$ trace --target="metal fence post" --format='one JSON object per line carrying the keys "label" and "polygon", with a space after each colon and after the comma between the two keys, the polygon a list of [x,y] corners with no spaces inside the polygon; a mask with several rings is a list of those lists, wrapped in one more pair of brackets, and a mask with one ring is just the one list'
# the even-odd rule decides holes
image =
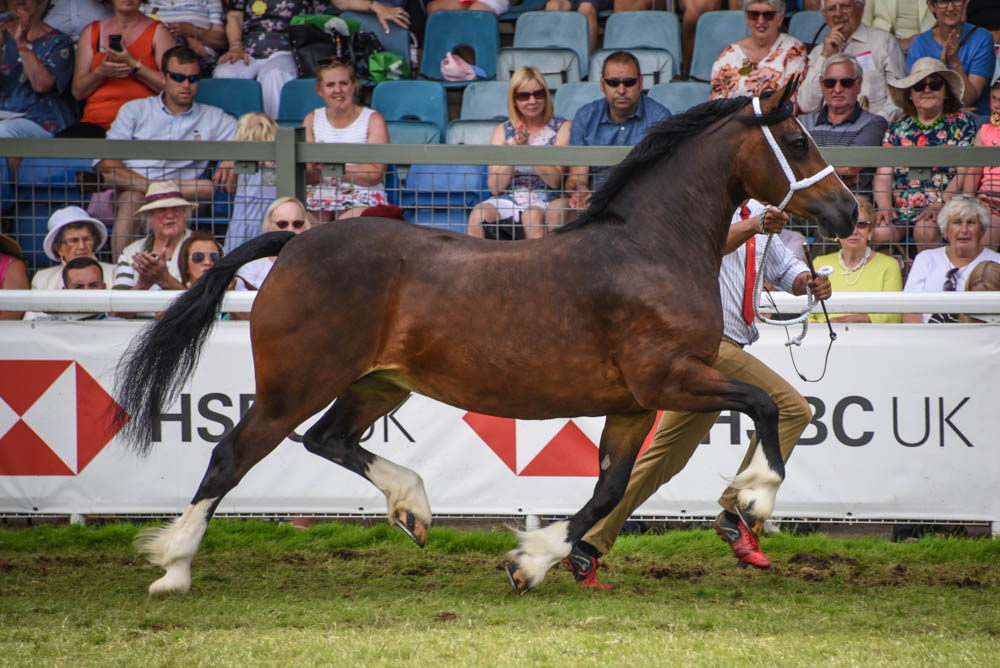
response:
{"label": "metal fence post", "polygon": [[275,139],[276,163],[276,183],[278,196],[294,196],[304,203],[306,199],[305,188],[305,165],[298,162],[297,142],[304,141],[304,128],[284,127],[278,127]]}

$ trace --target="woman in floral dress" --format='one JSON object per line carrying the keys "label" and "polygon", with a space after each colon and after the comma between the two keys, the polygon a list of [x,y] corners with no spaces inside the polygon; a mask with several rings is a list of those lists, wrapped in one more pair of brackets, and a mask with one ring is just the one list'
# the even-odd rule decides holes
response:
{"label": "woman in floral dress", "polygon": [[806,74],[807,52],[805,46],[797,39],[779,31],[781,26],[785,7],[785,0],[743,0],[745,19],[750,35],[726,47],[718,57],[712,68],[710,99],[723,99],[747,95],[754,96],[779,90],[794,76]]}
{"label": "woman in floral dress", "polygon": [[[894,103],[904,111],[904,116],[888,128],[882,146],[971,146],[975,138],[975,123],[960,110],[963,85],[961,77],[935,58],[926,57],[915,61],[908,77],[888,81],[890,95]],[[877,208],[877,224],[873,240],[878,243],[897,243],[903,240],[910,227],[919,251],[934,247],[940,244],[941,234],[936,222],[938,210],[957,190],[963,178],[954,178],[966,170],[953,167],[933,167],[923,176],[911,173],[908,167],[879,167],[876,173],[874,192]]]}

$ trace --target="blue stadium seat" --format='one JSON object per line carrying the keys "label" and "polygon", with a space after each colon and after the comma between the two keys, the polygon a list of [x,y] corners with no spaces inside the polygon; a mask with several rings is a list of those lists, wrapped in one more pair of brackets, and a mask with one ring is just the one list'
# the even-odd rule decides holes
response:
{"label": "blue stadium seat", "polygon": [[325,103],[316,91],[316,80],[311,78],[289,80],[282,88],[279,103],[279,112],[276,120],[279,126],[301,126],[303,120],[309,112],[321,107],[325,107]]}
{"label": "blue stadium seat", "polygon": [[480,202],[487,193],[486,183],[487,167],[474,165],[446,165],[414,164],[410,168],[400,199],[400,206],[404,207],[406,220],[419,224],[450,229],[465,233],[469,210]]}
{"label": "blue stadium seat", "polygon": [[237,118],[248,112],[263,112],[261,86],[255,79],[247,79],[203,78],[199,85],[195,100],[200,103],[216,106]]}
{"label": "blue stadium seat", "polygon": [[[679,74],[682,55],[681,47],[680,22],[677,13],[663,11],[630,11],[611,14],[606,23],[602,49],[607,51],[648,49],[668,51],[672,58],[672,79]],[[599,72],[590,78],[597,80]],[[591,71],[593,71],[593,61],[591,61]]]}
{"label": "blue stadium seat", "polygon": [[409,61],[409,50],[410,42],[409,31],[390,22],[390,33],[386,33],[376,17],[370,13],[362,13],[347,11],[340,14],[342,18],[349,18],[359,22],[361,31],[373,32],[379,40],[384,50],[398,54]]}
{"label": "blue stadium seat", "polygon": [[[401,80],[381,82],[374,88],[371,106],[383,116],[386,121],[407,120],[418,120],[437,124],[440,138],[445,135],[447,126],[447,105],[445,88],[437,81]],[[465,12],[470,14],[486,12]]]}
{"label": "blue stadium seat", "polygon": [[683,113],[695,105],[708,101],[710,92],[710,84],[705,82],[687,81],[673,81],[675,82],[662,83],[652,87],[648,94],[650,98],[664,105],[674,114]]}
{"label": "blue stadium seat", "polygon": [[30,266],[45,267],[55,264],[44,253],[43,242],[47,232],[48,220],[54,210],[64,207],[66,203],[52,203],[40,200],[36,203],[31,203],[27,201],[19,202],[14,210],[13,236],[23,250],[25,262]]}
{"label": "blue stadium seat", "polygon": [[513,21],[517,19],[524,13],[531,11],[535,11],[544,10],[547,0],[512,0],[508,11],[501,15],[499,20],[502,22]]}
{"label": "blue stadium seat", "polygon": [[[587,20],[581,13],[573,11],[560,12],[530,11],[522,14],[517,20],[512,48],[502,49],[498,54],[498,79],[509,80],[511,73],[521,65],[534,65],[543,73],[550,88],[554,89],[565,83],[582,80],[587,76],[590,50]],[[577,72],[571,72],[571,53],[576,55]]]}
{"label": "blue stadium seat", "polygon": [[585,104],[595,100],[604,98],[600,83],[593,81],[566,84],[555,92],[554,107],[554,116],[562,118],[572,120],[578,109]]}
{"label": "blue stadium seat", "polygon": [[[475,65],[483,70],[487,79],[494,79],[497,73],[496,64],[497,52],[499,48],[499,31],[497,17],[490,12],[470,11],[460,10],[458,11],[439,11],[429,16],[426,24],[424,45],[419,74],[425,78],[437,81],[444,81],[439,65],[449,51],[454,51],[457,46],[467,46],[475,51]],[[447,87],[465,87],[469,82],[444,82]]]}
{"label": "blue stadium seat", "polygon": [[92,159],[42,158],[25,158],[20,164],[14,198],[20,203],[50,203],[56,208],[70,205],[85,206],[90,196],[84,197],[78,186],[76,179],[79,172],[92,171]]}
{"label": "blue stadium seat", "polygon": [[489,81],[471,82],[463,92],[460,119],[465,120],[506,120],[508,116],[507,99],[509,88],[509,84],[505,82]]}
{"label": "blue stadium seat", "polygon": [[389,136],[389,143],[394,144],[440,144],[442,136],[439,128],[436,123],[426,121],[406,120],[388,120],[386,123]]}
{"label": "blue stadium seat", "polygon": [[[790,17],[788,28],[788,34],[807,44],[814,44],[821,43],[823,39],[829,32],[829,28],[825,22],[822,12],[814,10],[805,10],[797,12]],[[820,31],[818,37],[816,31]]]}
{"label": "blue stadium seat", "polygon": [[467,120],[460,119],[449,122],[445,143],[453,145],[463,144],[476,145],[487,145],[491,143],[492,135],[498,123],[496,119],[486,120]]}
{"label": "blue stadium seat", "polygon": [[702,81],[710,81],[712,66],[725,47],[749,35],[743,12],[735,10],[709,11],[699,17],[697,26],[690,73],[692,78]]}
{"label": "blue stadium seat", "polygon": [[9,167],[7,158],[0,158],[0,211],[5,211],[9,209],[14,205],[13,179]]}

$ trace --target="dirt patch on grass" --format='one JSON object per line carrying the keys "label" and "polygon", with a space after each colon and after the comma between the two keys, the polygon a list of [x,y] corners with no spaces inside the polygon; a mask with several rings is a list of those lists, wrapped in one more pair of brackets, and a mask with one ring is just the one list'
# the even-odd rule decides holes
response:
{"label": "dirt patch on grass", "polygon": [[440,622],[447,622],[454,621],[458,619],[458,615],[456,613],[448,611],[444,611],[434,614],[434,620]]}
{"label": "dirt patch on grass", "polygon": [[705,575],[705,569],[699,566],[691,568],[676,567],[668,565],[652,564],[645,571],[645,575],[657,579],[684,580],[694,583],[700,583]]}

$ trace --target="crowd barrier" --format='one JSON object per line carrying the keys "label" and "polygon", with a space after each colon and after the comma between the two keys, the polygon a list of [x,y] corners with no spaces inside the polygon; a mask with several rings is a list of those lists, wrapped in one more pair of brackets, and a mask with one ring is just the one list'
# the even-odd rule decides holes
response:
{"label": "crowd barrier", "polygon": [[[817,521],[941,521],[988,522],[1000,530],[1000,497],[994,491],[1000,468],[995,446],[1000,420],[996,399],[1000,369],[1000,328],[996,325],[851,325],[838,325],[825,378],[814,384],[797,379],[789,354],[809,379],[820,374],[828,341],[824,329],[815,328],[802,346],[790,352],[781,329],[768,328],[750,351],[792,382],[813,406],[814,418],[790,461],[775,511],[778,518],[807,518]],[[140,459],[106,427],[116,363],[143,323],[131,321],[75,322],[0,322],[0,514],[169,514],[179,512],[193,495],[213,447],[253,402],[254,385],[247,322],[223,322],[212,332],[193,380],[160,419],[151,455]],[[437,515],[570,515],[590,497],[597,472],[597,444],[603,420],[597,418],[515,421],[474,414],[415,395],[370,428],[363,443],[369,449],[422,474],[433,510]],[[237,515],[306,513],[375,516],[385,513],[384,497],[366,481],[303,450],[300,439],[310,419],[259,464],[221,504],[218,512]],[[723,413],[687,468],[636,512],[643,517],[696,520],[717,513],[716,498],[744,454],[751,426],[745,416]]]}

